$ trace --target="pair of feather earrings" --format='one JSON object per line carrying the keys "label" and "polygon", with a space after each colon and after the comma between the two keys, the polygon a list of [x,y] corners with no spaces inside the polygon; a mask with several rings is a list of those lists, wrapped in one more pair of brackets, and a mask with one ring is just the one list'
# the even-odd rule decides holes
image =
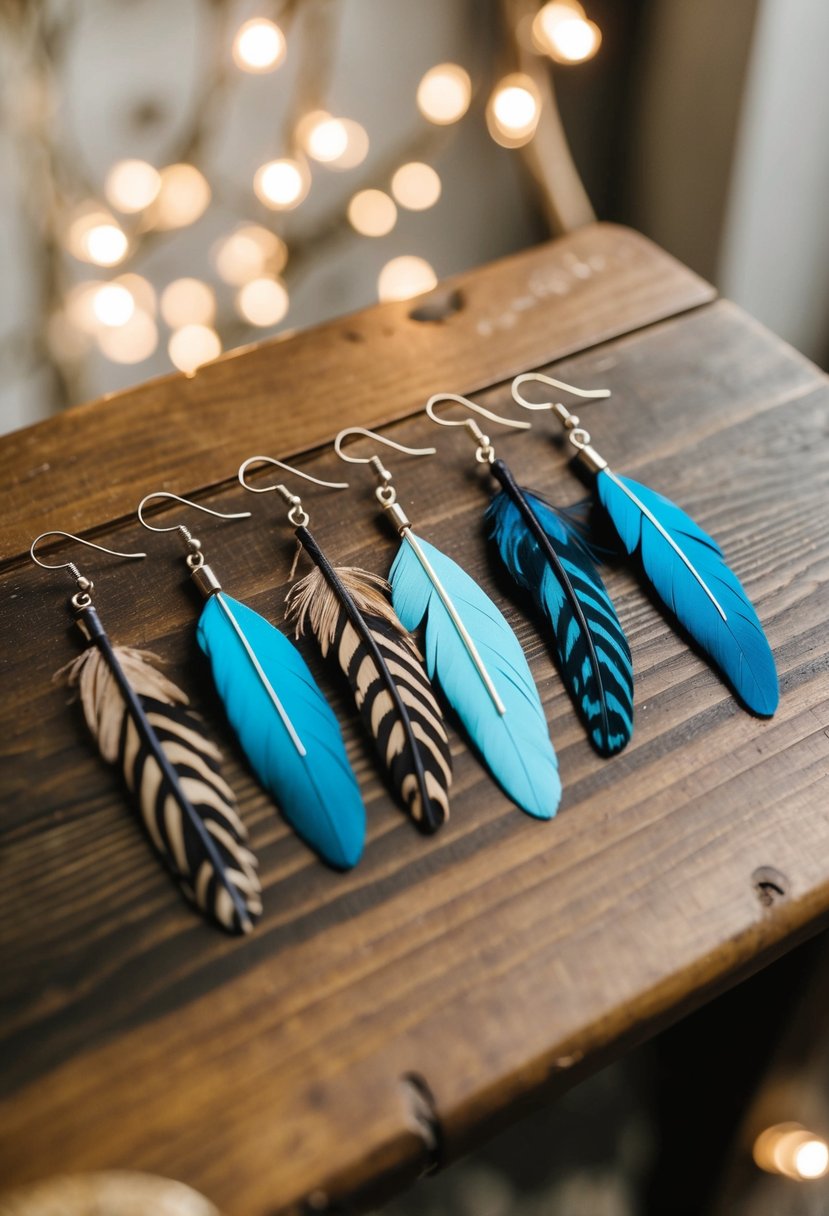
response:
{"label": "pair of feather earrings", "polygon": [[[500,559],[516,583],[531,595],[538,611],[552,627],[552,639],[563,680],[598,752],[609,757],[625,746],[631,736],[633,717],[633,675],[629,644],[595,565],[594,556],[573,516],[519,485],[473,418],[453,422],[436,413],[439,404],[452,401],[503,425],[525,429],[529,424],[496,415],[463,397],[442,393],[430,399],[426,412],[439,425],[464,425],[477,444],[476,459],[487,466],[500,487],[485,513]],[[534,381],[587,398],[609,397],[608,390],[584,391],[536,372],[517,376],[512,389],[515,401],[528,410],[552,410],[562,423],[582,465],[594,475],[598,500],[628,555],[639,557],[641,573],[669,612],[708,657],[747,709],[761,716],[772,716],[778,703],[778,682],[773,656],[755,610],[716,542],[673,502],[633,480],[616,475],[591,445],[590,435],[561,403],[531,403],[520,394],[521,385]]]}

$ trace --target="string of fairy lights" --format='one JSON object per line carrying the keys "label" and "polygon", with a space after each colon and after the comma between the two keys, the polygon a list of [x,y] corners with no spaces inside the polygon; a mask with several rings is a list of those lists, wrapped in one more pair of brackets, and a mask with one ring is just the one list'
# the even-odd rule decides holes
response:
{"label": "string of fairy lights", "polygon": [[[176,278],[158,293],[148,279],[132,268],[148,235],[185,229],[203,217],[214,195],[209,180],[194,163],[177,163],[156,167],[144,160],[124,159],[112,164],[103,183],[103,200],[86,200],[71,209],[65,224],[64,246],[73,258],[111,276],[85,279],[71,287],[48,327],[52,354],[76,354],[85,342],[94,344],[112,362],[136,365],[155,353],[162,339],[160,325],[168,327],[167,350],[172,365],[188,374],[222,353],[215,288],[202,277]],[[370,153],[371,134],[356,120],[315,108],[297,121],[287,154],[260,164],[249,184],[251,203],[255,198],[275,217],[299,208],[317,183],[312,165],[338,173],[359,167]],[[238,322],[256,329],[270,329],[289,318],[290,298],[285,276],[291,253],[283,238],[264,223],[242,222],[214,244],[209,257],[216,277],[230,293]],[[433,208],[441,199],[442,181],[435,167],[418,159],[400,164],[391,175],[387,190],[372,186],[355,191],[346,205],[345,219],[352,232],[365,239],[384,237],[394,229],[400,209],[416,212]],[[540,7],[531,25],[533,50],[560,63],[581,63],[596,54],[602,36],[577,0],[555,0]],[[533,139],[539,120],[542,102],[532,78],[514,72],[495,83],[485,109],[490,136],[502,147],[519,148]],[[417,87],[416,100],[421,119],[435,127],[451,127],[467,115],[474,91],[469,73],[460,63],[440,63],[426,71]],[[288,52],[288,36],[270,16],[253,16],[232,33],[232,62],[239,73],[264,74],[278,71]],[[423,256],[409,254],[390,258],[378,273],[377,292],[380,300],[403,300],[431,289],[437,281],[434,269]]]}

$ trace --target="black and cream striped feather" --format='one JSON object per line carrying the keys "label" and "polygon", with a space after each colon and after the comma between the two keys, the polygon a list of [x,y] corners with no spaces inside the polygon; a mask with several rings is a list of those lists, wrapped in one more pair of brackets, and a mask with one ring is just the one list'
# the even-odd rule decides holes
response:
{"label": "black and cream striped feather", "polygon": [[333,656],[348,679],[358,709],[390,779],[391,785],[417,826],[424,832],[434,832],[449,816],[448,792],[452,776],[450,749],[443,719],[418,648],[397,618],[389,599],[387,581],[366,571],[350,567],[331,567],[308,533],[300,539],[318,567],[295,584],[288,596],[288,618],[295,620],[298,637],[309,623],[324,656]]}
{"label": "black and cream striped feather", "polygon": [[221,752],[206,735],[202,721],[188,708],[186,695],[148,662],[153,656],[130,648],[112,647],[97,618],[93,622],[88,618],[78,622],[94,643],[56,676],[78,690],[86,721],[104,760],[120,767],[153,848],[178,881],[187,897],[206,915],[231,932],[249,932],[262,909],[256,860],[246,845],[247,833],[238,813],[234,795],[220,773]]}

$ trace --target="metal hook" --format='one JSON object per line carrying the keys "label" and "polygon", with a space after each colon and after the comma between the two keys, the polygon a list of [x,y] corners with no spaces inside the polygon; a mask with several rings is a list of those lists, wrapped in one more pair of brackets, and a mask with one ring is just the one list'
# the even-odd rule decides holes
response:
{"label": "metal hook", "polygon": [[143,511],[147,503],[155,498],[162,498],[169,499],[216,517],[227,519],[234,519],[249,518],[251,513],[246,511],[238,513],[223,513],[199,504],[170,492],[161,491],[148,494],[141,501],[137,509],[138,518],[142,525],[149,530],[159,532],[182,530],[183,526],[179,524],[161,527],[151,525],[143,518]]}
{"label": "metal hook", "polygon": [[535,381],[570,393],[580,398],[593,399],[608,398],[611,394],[609,389],[590,390],[584,390],[555,379],[539,372],[521,374],[514,379],[512,385],[512,395],[517,404],[528,410],[547,410],[553,408],[553,402],[529,402],[518,391],[519,387],[526,383]]}
{"label": "metal hook", "polygon": [[60,530],[51,530],[38,535],[30,546],[30,555],[33,561],[41,567],[48,570],[56,570],[68,568],[77,579],[81,577],[74,562],[69,561],[58,564],[50,564],[43,561],[38,557],[35,551],[38,544],[47,537],[63,537],[85,546],[105,553],[114,556],[127,559],[139,559],[144,558],[148,555],[142,552],[126,553],[113,550],[93,542],[86,540],[74,534]]}
{"label": "metal hook", "polygon": [[238,478],[241,485],[252,492],[261,493],[283,490],[285,487],[279,484],[264,486],[255,486],[246,482],[244,474],[250,466],[258,462],[275,466],[312,483],[326,488],[337,489],[347,489],[349,484],[345,482],[331,482],[317,478],[290,465],[268,456],[258,455],[249,458],[243,462],[238,471]]}
{"label": "metal hook", "polygon": [[463,396],[451,393],[440,393],[432,396],[427,403],[425,410],[430,419],[439,425],[452,427],[457,426],[466,426],[469,419],[457,420],[452,420],[438,416],[436,407],[441,402],[454,402],[490,420],[515,429],[529,430],[532,424],[523,420],[509,419],[490,411],[484,407]]}
{"label": "metal hook", "polygon": [[373,439],[380,443],[404,453],[417,456],[432,455],[436,454],[437,449],[433,447],[421,448],[412,448],[385,437],[373,431],[360,427],[352,427],[341,430],[337,435],[334,442],[334,447],[338,456],[346,462],[362,464],[371,464],[377,457],[356,457],[347,455],[342,451],[343,440],[352,435],[359,435]]}

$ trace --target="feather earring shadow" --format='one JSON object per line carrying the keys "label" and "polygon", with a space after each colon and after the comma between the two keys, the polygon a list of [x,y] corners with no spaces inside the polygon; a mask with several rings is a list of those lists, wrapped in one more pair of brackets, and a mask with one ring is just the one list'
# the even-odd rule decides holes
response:
{"label": "feather earring shadow", "polygon": [[[92,582],[80,575],[74,563],[66,563],[79,585],[70,601],[78,628],[88,647],[53,677],[77,692],[88,728],[104,761],[118,766],[139,813],[141,823],[156,854],[178,882],[188,899],[208,918],[232,933],[248,933],[263,909],[255,857],[247,846],[247,835],[232,792],[220,773],[221,753],[207,735],[201,719],[188,709],[188,697],[153,665],[154,655],[111,644],[91,599]],[[34,550],[43,537],[68,533],[45,533],[32,544],[32,559],[45,566]]]}

